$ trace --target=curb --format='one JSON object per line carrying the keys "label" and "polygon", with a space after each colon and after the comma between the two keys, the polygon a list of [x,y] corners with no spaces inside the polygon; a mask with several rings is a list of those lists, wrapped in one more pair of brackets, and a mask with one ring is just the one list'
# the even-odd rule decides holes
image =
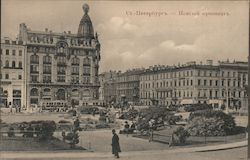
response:
{"label": "curb", "polygon": [[199,147],[193,148],[194,150],[194,152],[202,152],[217,151],[231,149],[235,148],[239,148],[248,146],[248,142],[246,141],[240,141],[242,142],[237,142],[225,144],[215,145],[217,146],[211,146]]}

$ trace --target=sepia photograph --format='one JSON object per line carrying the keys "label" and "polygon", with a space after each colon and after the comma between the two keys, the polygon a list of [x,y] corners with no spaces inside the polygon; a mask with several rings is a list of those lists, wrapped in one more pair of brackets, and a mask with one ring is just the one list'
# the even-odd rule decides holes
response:
{"label": "sepia photograph", "polygon": [[131,160],[245,160],[250,159],[248,151],[249,94],[250,90],[248,86],[249,76],[249,0],[236,1],[214,0],[207,1],[191,0],[150,1],[108,0],[93,1],[83,0],[1,0],[1,34],[0,75],[0,160],[112,160],[116,159]]}

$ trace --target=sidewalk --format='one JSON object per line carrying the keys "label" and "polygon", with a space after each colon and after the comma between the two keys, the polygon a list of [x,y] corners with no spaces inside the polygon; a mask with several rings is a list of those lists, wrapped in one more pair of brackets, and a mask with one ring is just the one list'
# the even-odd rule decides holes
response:
{"label": "sidewalk", "polygon": [[200,147],[196,147],[192,148],[193,150],[193,151],[197,152],[201,152],[214,151],[223,150],[235,148],[244,147],[248,145],[248,142],[246,141],[242,141],[240,142],[236,142],[232,143],[222,144],[214,146],[208,146]]}
{"label": "sidewalk", "polygon": [[[204,152],[222,150],[243,147],[247,146],[247,141],[241,141],[243,142],[239,142],[224,144],[213,146],[196,147],[192,148],[181,148],[166,150],[160,150],[142,151],[138,151],[122,152],[121,154],[123,158],[121,159],[129,159],[132,157],[133,160],[136,156],[136,159],[146,160],[158,157],[159,159],[163,157],[170,156],[177,158],[179,160],[187,158],[186,159],[186,160],[190,158],[191,157],[195,159],[197,158],[197,159],[201,158],[205,160],[209,160],[212,158],[208,157],[199,157],[199,155],[196,155],[195,152]],[[92,159],[90,160],[97,159],[114,159],[114,158],[110,152],[69,152],[60,151],[56,152],[42,152],[44,153],[38,152],[0,152],[0,158],[4,160],[5,159],[59,159]]]}

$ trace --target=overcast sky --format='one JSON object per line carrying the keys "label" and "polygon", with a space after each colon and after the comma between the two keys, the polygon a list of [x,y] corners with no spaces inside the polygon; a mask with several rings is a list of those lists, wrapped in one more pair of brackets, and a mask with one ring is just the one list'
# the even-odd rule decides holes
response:
{"label": "overcast sky", "polygon": [[[207,59],[211,59],[215,61],[228,59],[235,60],[247,61],[248,51],[248,1],[232,2],[228,2],[222,1],[218,2],[190,1],[176,2],[172,1],[166,2],[161,1],[155,2],[146,1],[142,2],[122,1],[93,1],[95,2],[83,1],[55,0],[51,1],[47,0],[2,0],[1,16],[2,22],[1,21],[2,37],[5,36],[15,38],[19,31],[19,24],[25,22],[27,26],[34,30],[44,30],[45,28],[57,32],[70,31],[76,34],[79,23],[83,14],[82,5],[87,2],[90,7],[89,15],[94,26],[94,30],[98,32],[101,45],[101,57],[100,68],[101,72],[111,70],[124,70],[137,67],[147,67],[151,65],[160,64],[170,65],[192,61],[204,61]],[[145,12],[161,12],[161,16],[157,15],[135,15],[136,11]],[[196,15],[179,15],[179,11],[196,13]],[[206,12],[213,13],[219,13],[222,15],[201,15]],[[130,15],[131,11],[134,15]]]}

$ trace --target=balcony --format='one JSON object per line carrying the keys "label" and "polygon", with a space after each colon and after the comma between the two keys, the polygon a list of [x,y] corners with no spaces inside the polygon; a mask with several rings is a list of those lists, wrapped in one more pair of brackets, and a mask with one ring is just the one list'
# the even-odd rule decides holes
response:
{"label": "balcony", "polygon": [[31,70],[30,73],[37,74],[39,74],[39,71],[37,71]]}
{"label": "balcony", "polygon": [[17,94],[13,94],[13,97],[17,98],[21,98],[21,93],[15,93]]}
{"label": "balcony", "polygon": [[61,82],[65,83],[65,78],[64,80],[60,79],[58,80],[57,81],[57,82]]}
{"label": "balcony", "polygon": [[35,84],[33,83],[37,84],[40,82],[36,80],[31,80],[30,83],[32,83]]}
{"label": "balcony", "polygon": [[79,81],[71,81],[70,84],[79,84]]}
{"label": "balcony", "polygon": [[52,83],[51,80],[45,80],[42,82],[47,84],[49,83]]}
{"label": "balcony", "polygon": [[84,76],[90,76],[90,73],[83,73]]}
{"label": "balcony", "polygon": [[43,74],[51,74],[51,71],[43,71]]}
{"label": "balcony", "polygon": [[90,66],[92,64],[88,63],[84,62],[86,63],[83,63],[83,66]]}
{"label": "balcony", "polygon": [[64,71],[58,71],[57,74],[60,75],[65,75],[67,73]]}
{"label": "balcony", "polygon": [[71,75],[79,75],[79,72],[72,72]]}
{"label": "balcony", "polygon": [[5,69],[23,69],[23,67],[16,67],[8,66],[4,66]]}
{"label": "balcony", "polygon": [[43,61],[43,64],[46,64],[51,65],[52,63],[53,62]]}
{"label": "balcony", "polygon": [[8,97],[8,93],[0,93],[0,97],[6,97],[7,98]]}
{"label": "balcony", "polygon": [[33,60],[32,61],[31,59],[30,64],[39,64],[39,61]]}
{"label": "balcony", "polygon": [[75,62],[71,63],[72,66],[79,66],[79,63]]}
{"label": "balcony", "polygon": [[66,62],[57,62],[57,66],[67,66]]}

